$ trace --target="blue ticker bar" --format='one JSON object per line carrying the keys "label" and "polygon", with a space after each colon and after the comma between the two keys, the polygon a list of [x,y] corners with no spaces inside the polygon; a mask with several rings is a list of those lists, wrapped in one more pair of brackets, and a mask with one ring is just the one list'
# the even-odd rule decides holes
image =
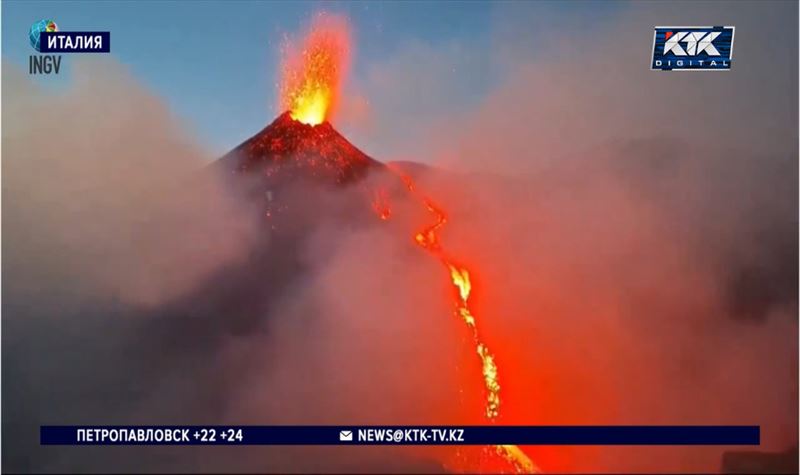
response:
{"label": "blue ticker bar", "polygon": [[39,442],[43,445],[495,445],[506,444],[529,445],[760,445],[760,426],[721,426],[41,426]]}

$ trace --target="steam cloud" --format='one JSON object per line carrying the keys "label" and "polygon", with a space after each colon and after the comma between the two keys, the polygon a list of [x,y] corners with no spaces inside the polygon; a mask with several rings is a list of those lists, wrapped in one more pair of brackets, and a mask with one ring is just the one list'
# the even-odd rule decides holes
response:
{"label": "steam cloud", "polygon": [[[430,218],[407,203],[395,200],[393,221],[364,227],[324,221],[300,241],[298,262],[263,259],[274,243],[264,241],[255,224],[255,211],[202,169],[206,159],[181,134],[163,106],[114,65],[76,63],[77,85],[61,96],[39,91],[10,66],[4,67],[4,265],[3,300],[4,466],[14,470],[98,470],[114,466],[137,471],[431,471],[450,455],[446,451],[296,448],[175,449],[39,448],[38,424],[146,423],[479,423],[480,385],[448,302],[448,284],[441,268],[411,243],[411,233]],[[484,103],[430,127],[437,132],[426,140],[405,128],[453,170],[422,173],[418,187],[443,204],[452,218],[441,238],[476,271],[475,308],[484,337],[498,358],[505,422],[520,424],[760,424],[764,450],[782,450],[797,443],[797,234],[796,71],[785,71],[761,107],[782,118],[786,102],[796,112],[771,136],[757,125],[751,143],[713,144],[681,129],[641,125],[634,134],[624,126],[640,119],[630,102],[609,105],[602,93],[613,78],[591,90],[570,81],[572,65],[524,63],[515,56],[513,80],[498,86]],[[550,471],[717,471],[723,448],[543,448],[528,451],[540,466]],[[373,128],[353,131],[376,143],[404,117],[382,116],[377,108],[368,116]],[[586,114],[612,110],[618,126],[591,132]],[[403,82],[402,69],[424,76],[426,67],[399,67],[399,59],[381,77]],[[733,120],[709,129],[716,137],[732,137],[745,127]],[[764,36],[753,33],[754,46],[737,45],[736,58],[745,64]],[[564,110],[557,124],[525,125],[527,119]],[[729,89],[743,94],[751,80],[733,78]],[[650,18],[637,10],[633,18],[651,28]],[[392,83],[377,88],[391,102]],[[637,44],[612,35],[607,44]],[[576,144],[574,129],[590,133]]]}
{"label": "steam cloud", "polygon": [[[307,236],[297,236],[298,255],[276,252],[260,226],[259,209],[207,164],[211,161],[189,142],[161,102],[135,83],[120,65],[109,61],[74,62],[75,82],[60,94],[39,89],[12,65],[5,66],[4,188],[4,318],[3,349],[5,466],[20,471],[174,470],[227,471],[439,471],[434,454],[393,454],[394,450],[329,450],[316,448],[211,450],[54,448],[37,446],[39,424],[131,423],[285,423],[426,422],[437,413],[443,422],[456,422],[450,397],[457,398],[455,381],[446,389],[455,359],[434,357],[454,353],[459,341],[444,318],[425,322],[425,315],[448,315],[446,300],[438,300],[438,276],[425,266],[425,260],[393,260],[398,253],[418,257],[417,251],[381,229],[352,227],[323,216]],[[323,203],[341,203],[364,198],[345,191],[322,198]]]}
{"label": "steam cloud", "polygon": [[[491,45],[413,44],[370,69],[359,85],[372,100],[372,108],[349,121],[344,128],[359,143],[366,143],[397,158],[424,160],[452,170],[473,170],[457,180],[433,174],[419,185],[445,202],[452,219],[443,237],[480,272],[480,309],[490,344],[497,352],[509,421],[517,423],[749,423],[762,425],[762,450],[781,451],[797,445],[797,74],[795,67],[776,58],[795,55],[796,7],[778,3],[725,5],[725,24],[737,25],[736,62],[749,65],[726,77],[690,77],[652,73],[644,62],[609,59],[641,57],[643,37],[652,37],[653,24],[686,24],[688,19],[665,4],[647,3],[612,12],[560,15],[556,7],[516,4],[496,8]],[[531,455],[544,469],[586,472],[719,471],[722,448],[534,448]],[[465,109],[445,105],[470,99],[454,97],[454,86],[477,76],[486,64],[494,64],[502,79],[483,99]],[[693,4],[690,24],[719,24],[720,4]],[[415,109],[413,122],[391,105],[403,102],[402,110]],[[389,137],[399,129],[405,134],[402,141]],[[480,52],[494,56],[482,62]],[[772,70],[769,79],[758,72]]]}

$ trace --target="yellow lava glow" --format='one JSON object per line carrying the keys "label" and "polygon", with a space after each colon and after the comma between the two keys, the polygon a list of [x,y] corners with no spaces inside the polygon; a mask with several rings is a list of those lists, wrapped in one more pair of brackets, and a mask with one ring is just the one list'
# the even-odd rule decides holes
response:
{"label": "yellow lava glow", "polygon": [[457,266],[443,259],[449,268],[452,282],[454,286],[458,291],[460,300],[457,304],[457,313],[471,330],[477,353],[482,363],[482,370],[486,392],[485,414],[488,419],[493,420],[499,415],[500,396],[499,398],[500,385],[497,380],[498,371],[493,356],[484,343],[480,340],[477,332],[476,321],[469,307],[468,302],[472,287],[468,270]]}
{"label": "yellow lava glow", "polygon": [[310,91],[304,91],[296,96],[293,99],[290,116],[294,119],[305,124],[316,125],[325,121],[326,115],[330,101],[330,92],[327,88],[321,87],[314,89],[314,86],[309,86]]}
{"label": "yellow lava glow", "polygon": [[[481,340],[477,326],[477,319],[470,307],[469,300],[473,288],[469,271],[465,266],[457,264],[442,248],[437,232],[448,220],[443,210],[426,197],[423,201],[429,212],[436,217],[435,223],[414,234],[414,241],[440,260],[447,269],[452,284],[457,293],[454,299],[455,313],[466,324],[470,331],[475,350],[481,361],[485,392],[484,415],[488,421],[495,422],[500,414],[500,385],[498,379],[498,368],[493,355],[485,343]],[[495,452],[507,462],[516,473],[539,473],[539,469],[527,455],[516,445],[494,445]],[[409,192],[415,195],[415,187],[409,176],[398,173],[405,183]]]}
{"label": "yellow lava glow", "polygon": [[329,119],[337,101],[340,87],[348,65],[349,35],[347,25],[343,19],[331,15],[321,14],[316,18],[302,44],[302,49],[298,51],[291,51],[291,46],[286,44],[281,87],[281,99],[284,110],[289,110],[293,119],[308,125],[318,125]]}
{"label": "yellow lava glow", "polygon": [[519,447],[515,445],[498,445],[496,448],[499,454],[511,463],[514,467],[517,473],[538,473],[539,469]]}
{"label": "yellow lava glow", "polygon": [[461,300],[466,304],[466,302],[471,292],[471,284],[468,271],[465,269],[456,267],[451,264],[450,267],[451,278],[454,285],[458,288]]}

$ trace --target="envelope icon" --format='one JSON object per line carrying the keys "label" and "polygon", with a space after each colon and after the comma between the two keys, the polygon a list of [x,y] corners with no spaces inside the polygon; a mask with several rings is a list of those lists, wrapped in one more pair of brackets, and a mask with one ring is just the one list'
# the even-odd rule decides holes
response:
{"label": "envelope icon", "polygon": [[353,431],[351,430],[340,430],[339,439],[341,441],[352,441],[353,439]]}

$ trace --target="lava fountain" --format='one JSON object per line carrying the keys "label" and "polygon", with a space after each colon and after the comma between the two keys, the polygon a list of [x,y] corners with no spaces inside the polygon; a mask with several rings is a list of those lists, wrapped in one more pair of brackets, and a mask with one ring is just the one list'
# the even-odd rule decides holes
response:
{"label": "lava fountain", "polygon": [[317,125],[329,120],[336,108],[341,88],[349,66],[350,44],[350,35],[347,21],[341,17],[320,12],[314,19],[309,30],[301,44],[295,45],[287,40],[284,44],[283,50],[282,81],[280,85],[280,95],[282,110],[290,112],[292,119],[308,125]]}

